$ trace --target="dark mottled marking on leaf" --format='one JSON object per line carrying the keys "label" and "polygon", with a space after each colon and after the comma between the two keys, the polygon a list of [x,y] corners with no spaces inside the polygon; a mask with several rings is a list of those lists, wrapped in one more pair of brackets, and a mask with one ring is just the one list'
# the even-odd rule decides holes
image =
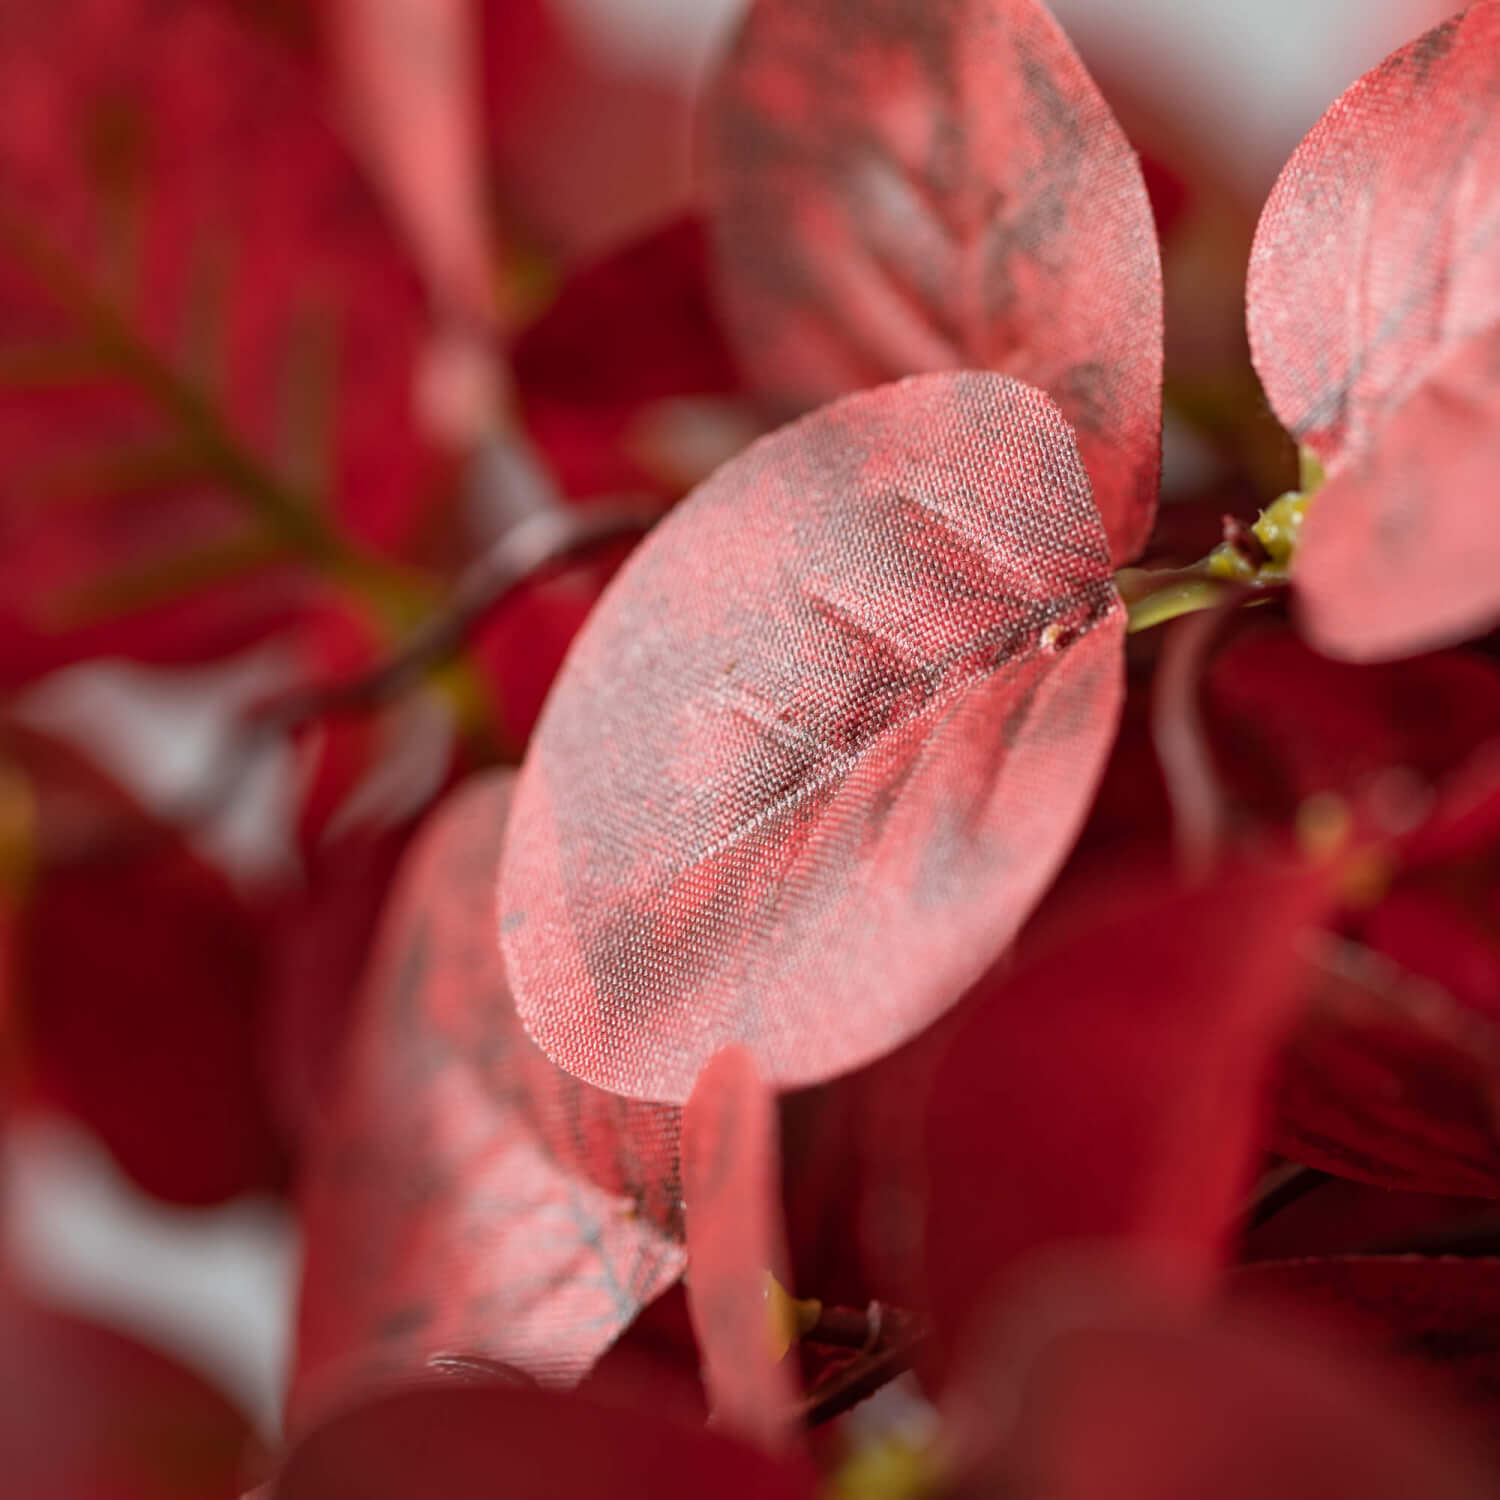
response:
{"label": "dark mottled marking on leaf", "polygon": [[[872,7],[835,0],[764,0],[753,8],[709,109],[710,179],[727,314],[750,374],[783,410],[803,409],[836,394],[916,370],[983,367],[1006,371],[1049,390],[1084,436],[1084,456],[1118,561],[1135,554],[1149,529],[1158,470],[1161,311],[1155,235],[1136,159],[1052,18],[1033,0],[888,0]],[[1065,372],[1087,361],[1100,364],[1113,395],[1073,408]]]}

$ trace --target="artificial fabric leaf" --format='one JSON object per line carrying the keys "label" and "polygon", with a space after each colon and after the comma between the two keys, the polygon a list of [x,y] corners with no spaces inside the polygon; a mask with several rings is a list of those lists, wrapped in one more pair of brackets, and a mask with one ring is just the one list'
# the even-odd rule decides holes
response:
{"label": "artificial fabric leaf", "polygon": [[0,85],[11,103],[0,126],[0,438],[7,459],[0,497],[7,604],[35,629],[59,627],[48,614],[64,591],[128,569],[256,539],[322,566],[335,558],[334,519],[374,546],[400,543],[442,474],[414,428],[410,372],[425,324],[417,284],[367,191],[318,113],[316,86],[222,5],[65,0],[55,5],[9,7],[0,32]]}
{"label": "artificial fabric leaf", "polygon": [[1110,579],[1107,545],[1066,422],[1041,392],[998,375],[940,373],[847,398],[757,443],[699,488],[632,556],[573,645],[523,767],[502,872],[502,941],[517,1005],[530,1033],[559,1065],[602,1087],[645,1098],[684,1100],[710,1054],[733,1041],[748,1045],[764,1078],[778,1089],[828,1078],[893,1048],[948,1008],[1008,942],[1053,875],[1077,830],[1116,727],[1122,672],[1123,611]]}
{"label": "artificial fabric leaf", "polygon": [[1231,1286],[1236,1295],[1245,1299],[1275,1299],[1314,1315],[1375,1350],[1401,1358],[1433,1378],[1449,1396],[1470,1406],[1491,1423],[1500,1406],[1500,1260],[1484,1257],[1433,1257],[1413,1255],[1341,1255],[1262,1263],[1236,1272]]}
{"label": "artificial fabric leaf", "polygon": [[492,259],[485,217],[478,12],[475,0],[328,0],[333,57],[341,80],[345,113],[422,264],[433,300],[446,318],[483,330],[492,325],[497,312]]}
{"label": "artificial fabric leaf", "polygon": [[956,1500],[977,1500],[1001,1494],[1041,1500],[1267,1500],[1490,1500],[1497,1492],[1495,1478],[1461,1427],[1377,1366],[1366,1367],[1289,1328],[1233,1315],[1204,1316],[1176,1298],[1074,1271],[1049,1283],[1033,1284],[995,1319],[988,1338],[950,1399],[950,1440],[959,1457],[961,1480],[949,1493]]}
{"label": "artificial fabric leaf", "polygon": [[1495,252],[1500,222],[1500,3],[1481,0],[1393,55],[1340,98],[1296,151],[1267,203],[1257,235],[1249,281],[1250,332],[1256,364],[1278,414],[1297,439],[1320,454],[1330,477],[1309,507],[1293,568],[1307,629],[1319,644],[1338,655],[1364,659],[1401,656],[1486,630],[1500,615],[1500,550],[1487,499],[1500,446],[1500,257]]}
{"label": "artificial fabric leaf", "polygon": [[8,1288],[0,1293],[0,1453],[7,1492],[23,1500],[237,1500],[248,1482],[247,1462],[253,1436],[246,1421],[221,1394],[167,1358],[110,1331],[43,1308]]}
{"label": "artificial fabric leaf", "polygon": [[812,406],[848,391],[924,370],[987,367],[1046,389],[1072,424],[1117,563],[1141,551],[1155,511],[1159,470],[1163,330],[1160,268],[1150,206],[1136,156],[1063,33],[1039,0],[883,0],[854,8],[838,0],[756,0],[714,93],[708,121],[711,199],[729,328],[753,383],[787,411]]}
{"label": "artificial fabric leaf", "polygon": [[787,1278],[781,1218],[776,1100],[759,1076],[749,1050],[736,1045],[716,1053],[706,1065],[682,1113],[682,1180],[688,1265],[688,1297],[713,1410],[724,1426],[774,1451],[785,1447],[796,1386],[775,1345],[768,1277]]}
{"label": "artificial fabric leaf", "polygon": [[1500,1195],[1500,1134],[1495,1126],[1496,1080],[1500,1078],[1500,1029],[1493,1018],[1462,1007],[1439,985],[1372,951],[1353,944],[1327,950],[1327,961],[1306,976],[1311,1002],[1308,1020],[1282,1060],[1276,1082],[1274,1149],[1292,1159],[1328,1172],[1381,1186],[1445,1194]]}
{"label": "artificial fabric leaf", "polygon": [[609,1097],[560,1072],[525,1038],[494,942],[493,880],[511,796],[508,774],[474,780],[444,803],[412,848],[378,940],[330,1128],[312,1156],[303,1197],[307,1248],[292,1415],[295,1424],[372,1386],[421,1378],[435,1356],[473,1356],[501,1362],[548,1383],[574,1382],[650,1300],[677,1280],[685,1260],[677,1231],[677,1112]]}
{"label": "artificial fabric leaf", "polygon": [[451,1500],[550,1500],[563,1496],[614,1500],[814,1500],[815,1480],[805,1465],[770,1458],[724,1436],[664,1420],[656,1411],[592,1402],[576,1396],[491,1386],[403,1392],[341,1414],[302,1440],[290,1454],[273,1492],[276,1500],[425,1500],[436,1495]]}
{"label": "artificial fabric leaf", "polygon": [[1298,952],[1333,899],[1329,869],[1288,867],[1236,870],[1191,888],[1138,889],[1080,920],[1071,935],[1011,974],[1000,971],[986,979],[932,1084],[926,1131],[926,1269],[929,1299],[942,1354],[973,1338],[974,1314],[1034,1259],[1104,1241],[1117,1241],[1196,1288],[1213,1279],[1248,1188],[1266,1124],[1262,1099],[1272,1062],[1292,1023],[1298,994]]}

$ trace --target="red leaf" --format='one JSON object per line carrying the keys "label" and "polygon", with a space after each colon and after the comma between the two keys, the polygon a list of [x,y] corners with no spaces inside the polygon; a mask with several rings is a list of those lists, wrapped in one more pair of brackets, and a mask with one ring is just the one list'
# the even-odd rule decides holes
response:
{"label": "red leaf", "polygon": [[559,1500],[560,1496],[607,1500],[813,1500],[815,1479],[804,1466],[767,1457],[717,1434],[663,1421],[656,1413],[592,1403],[577,1397],[491,1386],[413,1391],[391,1396],[335,1418],[296,1446],[275,1488],[275,1500],[328,1500],[336,1495],[367,1500]]}
{"label": "red leaf", "polygon": [[25,768],[36,798],[41,862],[20,918],[16,946],[17,1005],[25,1038],[24,1067],[47,1103],[72,1113],[100,1136],[122,1168],[146,1191],[173,1202],[202,1205],[282,1183],[284,1164],[266,1104],[259,1069],[265,970],[261,925],[219,872],[195,856],[176,831],[151,820],[124,790],[65,744],[7,727],[3,750]]}
{"label": "red leaf", "polygon": [[1115,901],[1012,977],[998,973],[985,982],[932,1085],[927,1126],[926,1265],[938,1340],[950,1351],[971,1331],[972,1314],[1035,1255],[1099,1241],[1122,1240],[1188,1283],[1202,1283],[1215,1271],[1263,1141],[1263,1097],[1271,1062],[1293,1019],[1297,945],[1322,916],[1333,894],[1328,870],[1265,869],[1222,875],[1196,889],[1139,891]]}
{"label": "red leaf", "polygon": [[1140,552],[1154,516],[1159,472],[1162,348],[1161,277],[1151,210],[1136,156],[1064,35],[1038,0],[893,0],[852,8],[838,0],[757,0],[717,89],[710,114],[710,181],[728,323],[754,384],[792,410],[908,373],[966,367],[1002,370],[1047,390],[1073,425],[1117,563]]}
{"label": "red leaf", "polygon": [[244,1491],[250,1431],[246,1422],[220,1394],[170,1360],[116,1334],[33,1305],[9,1291],[0,1294],[0,1442],[7,1493],[28,1500],[235,1500]]}
{"label": "red leaf", "polygon": [[1237,1272],[1231,1286],[1244,1299],[1288,1301],[1305,1315],[1312,1313],[1379,1352],[1401,1358],[1431,1377],[1436,1391],[1468,1404],[1490,1424],[1500,1409],[1500,1260],[1485,1258],[1349,1255],[1263,1263]]}
{"label": "red leaf", "polygon": [[1282,1061],[1277,1081],[1274,1149],[1305,1164],[1376,1185],[1435,1193],[1500,1196],[1500,1141],[1495,1122],[1495,1088],[1500,1075],[1500,1032],[1490,1020],[1462,1008],[1438,986],[1354,945],[1333,954],[1334,964],[1309,975],[1314,1013]]}
{"label": "red leaf", "polygon": [[713,1409],[725,1426],[773,1450],[785,1448],[795,1388],[791,1374],[773,1351],[767,1276],[786,1279],[786,1256],[781,1218],[776,1102],[757,1073],[751,1052],[739,1046],[717,1052],[704,1069],[682,1114],[682,1178],[688,1257],[688,1297]]}
{"label": "red leaf", "polygon": [[12,103],[0,125],[0,438],[7,457],[1,501],[7,601],[33,629],[56,629],[60,596],[105,578],[117,588],[122,570],[191,572],[278,546],[306,560],[327,558],[331,512],[375,545],[396,545],[442,476],[413,427],[410,371],[425,322],[415,281],[349,161],[319,117],[313,84],[222,7],[77,0],[11,10],[0,41],[0,86]]}
{"label": "red leaf", "polygon": [[1395,54],[1339,99],[1294,154],[1268,202],[1258,231],[1249,284],[1250,330],[1257,367],[1282,422],[1329,465],[1329,481],[1310,506],[1293,573],[1309,630],[1324,649],[1356,659],[1399,656],[1482,631],[1500,615],[1500,548],[1485,500],[1500,451],[1500,262],[1494,253],[1500,187],[1500,4],[1482,0]]}
{"label": "red leaf", "polygon": [[1368,1369],[1298,1335],[1236,1316],[1196,1318],[1171,1302],[1075,1275],[1050,1286],[1032,1287],[1013,1306],[955,1398],[951,1419],[969,1470],[953,1493],[966,1497],[1023,1494],[1058,1500],[1398,1500],[1481,1500],[1495,1493],[1493,1478],[1463,1433],[1377,1367]]}
{"label": "red leaf", "polygon": [[329,0],[333,54],[342,85],[344,109],[424,269],[431,294],[445,316],[484,329],[497,313],[489,236],[485,220],[477,9],[471,0]]}
{"label": "red leaf", "polygon": [[604,1095],[557,1071],[523,1035],[494,942],[493,878],[510,797],[510,778],[499,774],[473,782],[448,801],[415,844],[397,886],[375,954],[331,1128],[309,1167],[304,1198],[307,1250],[293,1414],[297,1420],[364,1387],[420,1377],[435,1354],[473,1355],[511,1365],[548,1382],[575,1381],[647,1303],[676,1280],[685,1262],[676,1227],[677,1112]]}
{"label": "red leaf", "polygon": [[643,1097],[683,1100],[711,1052],[736,1040],[750,1046],[764,1078],[778,1088],[825,1079],[892,1048],[940,1014],[1005,945],[1047,884],[1076,832],[1116,726],[1124,614],[1110,582],[1105,542],[1064,421],[1039,392],[997,376],[936,374],[850,398],[762,441],[722,469],[636,551],[577,640],[541,721],[521,777],[502,876],[502,938],[518,1007],[531,1033],[559,1064],[600,1086]]}

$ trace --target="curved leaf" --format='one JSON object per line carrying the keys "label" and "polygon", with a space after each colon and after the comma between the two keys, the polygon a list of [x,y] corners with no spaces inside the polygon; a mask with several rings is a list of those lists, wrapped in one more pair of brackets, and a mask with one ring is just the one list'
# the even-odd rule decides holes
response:
{"label": "curved leaf", "polygon": [[610,1500],[812,1500],[816,1481],[805,1466],[772,1459],[716,1433],[664,1421],[657,1412],[592,1403],[579,1397],[490,1386],[413,1391],[387,1397],[338,1416],[294,1447],[275,1487],[275,1500],[430,1500],[549,1500],[563,1496]]}
{"label": "curved leaf", "polygon": [[557,1070],[522,1034],[494,943],[493,879],[510,799],[510,776],[497,774],[474,781],[447,801],[417,842],[400,876],[376,951],[330,1129],[309,1164],[303,1199],[307,1242],[293,1411],[295,1421],[363,1389],[423,1376],[435,1356],[474,1356],[507,1364],[547,1382],[576,1381],[645,1304],[676,1281],[685,1262],[677,1227],[677,1112],[605,1096]]}
{"label": "curved leaf", "polygon": [[1319,452],[1330,480],[1311,505],[1293,571],[1310,632],[1327,650],[1355,658],[1396,657],[1486,629],[1500,614],[1500,551],[1489,500],[1500,440],[1500,113],[1500,3],[1482,0],[1398,52],[1339,99],[1296,151],[1267,203],[1256,239],[1249,283],[1250,332],[1256,364],[1278,415],[1299,440]]}
{"label": "curved leaf", "polygon": [[1329,870],[1291,869],[1242,870],[1190,889],[1146,889],[1115,898],[1018,972],[988,979],[932,1083],[926,1133],[926,1269],[935,1330],[946,1353],[973,1338],[974,1314],[1035,1257],[1117,1240],[1190,1284],[1206,1282],[1217,1269],[1266,1130],[1264,1092],[1275,1051],[1288,1034],[1298,996],[1296,953],[1333,898]]}
{"label": "curved leaf", "polygon": [[1162,353],[1161,277],[1150,205],[1135,154],[1063,33],[1039,0],[885,0],[853,7],[839,0],[757,0],[714,94],[709,117],[710,187],[728,324],[752,381],[784,408],[802,409],[851,390],[923,370],[988,367],[1046,389],[1074,425],[1116,562],[1140,552],[1154,516],[1159,472]]}
{"label": "curved leaf", "polygon": [[1073,840],[1115,730],[1121,691],[1123,615],[1085,476],[1060,413],[1038,391],[995,375],[923,376],[844,400],[754,445],[700,488],[633,555],[576,641],[540,723],[521,776],[502,872],[502,938],[517,1005],[531,1033],[558,1064],[600,1086],[643,1097],[682,1100],[715,1049],[743,1041],[768,1083],[780,1088],[824,1079],[889,1050],[945,1010],[1011,939]]}
{"label": "curved leaf", "polygon": [[7,1493],[32,1500],[237,1500],[249,1477],[247,1462],[253,1437],[245,1418],[205,1382],[165,1357],[115,1333],[31,1303],[7,1289],[0,1293],[0,1443]]}
{"label": "curved leaf", "polygon": [[682,1123],[682,1179],[688,1259],[688,1299],[713,1410],[727,1427],[773,1450],[786,1446],[795,1383],[774,1350],[767,1277],[786,1278],[786,1256],[781,1216],[776,1101],[757,1074],[751,1053],[739,1046],[717,1052],[706,1065],[684,1109]]}

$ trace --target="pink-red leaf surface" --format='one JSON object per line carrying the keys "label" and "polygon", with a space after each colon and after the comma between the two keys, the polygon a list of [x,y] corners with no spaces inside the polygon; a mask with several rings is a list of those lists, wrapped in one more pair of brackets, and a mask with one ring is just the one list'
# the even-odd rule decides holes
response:
{"label": "pink-red leaf surface", "polygon": [[1039,0],[884,0],[856,6],[841,0],[757,0],[716,87],[709,115],[710,189],[729,327],[753,382],[785,409],[814,405],[844,392],[923,370],[988,367],[1046,389],[1074,425],[1116,561],[1128,560],[1143,546],[1155,512],[1159,468],[1162,350],[1161,278],[1150,205],[1135,154],[1066,38]]}
{"label": "pink-red leaf surface", "polygon": [[328,0],[329,29],[342,89],[344,112],[422,265],[433,301],[445,316],[484,330],[497,314],[491,250],[485,217],[478,7],[474,0]]}
{"label": "pink-red leaf surface", "polygon": [[1296,953],[1332,899],[1328,872],[1315,869],[1260,869],[1224,875],[1191,890],[1146,889],[1114,902],[1013,975],[988,978],[932,1085],[926,1135],[926,1261],[929,1297],[940,1341],[947,1351],[973,1336],[973,1312],[1035,1257],[1101,1241],[1119,1241],[1196,1286],[1212,1278],[1264,1141],[1264,1087],[1273,1057],[1291,1023],[1297,997]]}
{"label": "pink-red leaf surface", "polygon": [[8,1288],[0,1293],[0,1455],[6,1493],[20,1500],[237,1500],[250,1478],[247,1461],[252,1435],[244,1417],[206,1383],[166,1358],[119,1335],[30,1303]]}
{"label": "pink-red leaf surface", "polygon": [[300,1423],[364,1389],[422,1377],[434,1355],[464,1355],[499,1361],[550,1383],[571,1383],[626,1328],[641,1307],[677,1280],[685,1260],[676,1232],[677,1112],[607,1097],[557,1070],[522,1033],[494,942],[493,881],[510,800],[510,777],[498,774],[474,781],[446,802],[413,847],[379,937],[332,1124],[311,1163],[304,1196],[307,1256],[302,1295],[293,1420]]}
{"label": "pink-red leaf surface", "polygon": [[379,546],[399,543],[441,474],[413,426],[410,370],[425,323],[417,282],[366,188],[320,114],[314,83],[224,6],[73,0],[58,5],[8,7],[0,35],[0,89],[9,101],[0,128],[0,438],[7,459],[0,494],[6,604],[34,629],[55,628],[62,596],[128,569],[143,576],[169,562],[190,573],[209,559],[274,545],[321,557],[331,515]]}
{"label": "pink-red leaf surface", "polygon": [[633,555],[574,644],[523,768],[501,876],[502,938],[517,1005],[531,1033],[560,1065],[600,1086],[648,1098],[684,1100],[705,1060],[723,1044],[744,1042],[769,1083],[782,1087],[825,1079],[890,1049],[942,1013],[1003,948],[1049,881],[1075,835],[1115,729],[1121,688],[1123,612],[1110,580],[1107,545],[1065,422],[1041,393],[999,375],[939,373],[850,397],[757,443],[703,485]]}
{"label": "pink-red leaf surface", "polygon": [[275,1500],[430,1500],[557,1500],[590,1497],[602,1500],[813,1500],[815,1481],[805,1465],[773,1459],[722,1435],[664,1421],[657,1412],[593,1403],[576,1396],[493,1387],[447,1388],[393,1395],[337,1417],[304,1439],[291,1454],[275,1488]]}
{"label": "pink-red leaf surface", "polygon": [[682,1180],[688,1264],[688,1298],[713,1411],[725,1427],[774,1450],[784,1446],[795,1389],[790,1373],[773,1346],[773,1326],[768,1303],[768,1275],[784,1282],[787,1272],[781,1215],[776,1100],[759,1076],[749,1050],[738,1046],[719,1051],[706,1065],[682,1114]]}
{"label": "pink-red leaf surface", "polygon": [[1500,3],[1482,0],[1393,55],[1340,98],[1296,151],[1268,201],[1256,239],[1249,283],[1250,333],[1258,370],[1279,416],[1298,439],[1321,454],[1331,477],[1308,511],[1294,574],[1309,631],[1328,650],[1355,658],[1395,657],[1485,630],[1500,614],[1500,551],[1488,496],[1500,447],[1500,137]]}

